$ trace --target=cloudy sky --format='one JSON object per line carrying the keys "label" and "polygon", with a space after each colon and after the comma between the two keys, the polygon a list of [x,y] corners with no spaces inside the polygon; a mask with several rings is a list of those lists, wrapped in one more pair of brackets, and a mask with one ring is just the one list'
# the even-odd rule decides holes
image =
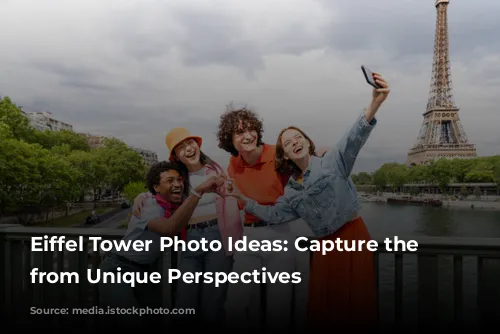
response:
{"label": "cloudy sky", "polygon": [[[391,85],[391,95],[378,114],[379,124],[359,157],[356,170],[372,171],[386,161],[404,162],[407,151],[414,143],[422,122],[429,91],[436,12],[433,0],[276,0],[270,1],[204,0],[0,0],[0,46],[0,94],[9,96],[18,104],[31,111],[50,110],[56,118],[74,125],[75,131],[118,137],[133,146],[154,150],[162,158],[167,157],[164,136],[171,127],[184,126],[203,137],[205,152],[226,164],[228,155],[217,148],[215,137],[219,117],[228,103],[251,106],[264,120],[266,141],[274,144],[279,129],[292,124],[300,126],[321,146],[333,145],[339,139],[370,100],[371,91],[359,68],[363,64],[383,74]],[[451,0],[448,12],[451,46],[452,74],[455,98],[465,130],[471,142],[476,144],[479,155],[500,154],[500,38],[500,0]]]}

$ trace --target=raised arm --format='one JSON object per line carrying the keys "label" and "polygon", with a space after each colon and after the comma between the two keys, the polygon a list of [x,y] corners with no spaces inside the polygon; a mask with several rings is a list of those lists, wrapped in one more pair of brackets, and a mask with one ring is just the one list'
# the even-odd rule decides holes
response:
{"label": "raised arm", "polygon": [[221,176],[213,176],[195,188],[193,192],[188,196],[174,213],[168,218],[161,216],[157,216],[146,221],[147,227],[150,230],[166,236],[175,236],[185,227],[186,227],[200,199],[204,193],[211,192],[223,185],[225,179]]}
{"label": "raised arm", "polygon": [[187,225],[201,197],[191,194],[175,212],[172,216],[168,218],[162,217],[157,217],[150,220],[147,225],[148,229],[163,235],[172,237],[180,233],[183,228]]}
{"label": "raised arm", "polygon": [[133,202],[133,206],[132,209],[133,215],[139,218],[141,217],[141,213],[145,204],[149,199],[153,198],[153,195],[149,192],[143,192],[136,196],[136,197]]}
{"label": "raised arm", "polygon": [[336,147],[324,155],[322,162],[329,167],[338,169],[345,178],[349,177],[352,171],[355,162],[360,151],[366,142],[377,122],[375,115],[380,107],[387,97],[390,92],[388,84],[379,74],[374,72],[374,79],[380,88],[374,88],[372,92],[372,100],[370,104],[365,110],[363,114],[358,117],[355,123],[336,146]]}
{"label": "raised arm", "polygon": [[164,217],[165,210],[157,203],[155,198],[147,198],[144,203],[140,217],[132,216],[131,220],[136,222],[135,226],[145,230],[152,231],[164,236],[168,236],[172,237],[178,234],[188,222],[198,202],[198,197],[194,195],[190,195],[171,217],[167,218]]}
{"label": "raised arm", "polygon": [[365,114],[361,114],[353,125],[336,146],[325,154],[322,159],[323,163],[329,167],[338,169],[343,176],[346,177],[350,176],[357,157],[362,147],[363,147],[376,124],[377,121],[374,117],[369,123],[365,115]]}
{"label": "raised arm", "polygon": [[272,225],[278,224],[282,224],[301,218],[296,212],[289,204],[286,200],[285,195],[278,198],[274,205],[262,205],[258,203],[254,200],[246,197],[238,192],[235,197],[237,197],[242,204],[245,211],[251,214],[256,216]]}

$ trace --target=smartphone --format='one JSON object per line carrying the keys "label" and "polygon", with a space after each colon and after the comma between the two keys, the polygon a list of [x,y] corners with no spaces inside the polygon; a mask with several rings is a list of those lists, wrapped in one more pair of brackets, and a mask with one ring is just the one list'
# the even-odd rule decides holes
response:
{"label": "smartphone", "polygon": [[368,84],[372,86],[377,89],[381,88],[374,80],[372,71],[367,68],[363,65],[362,64],[361,68]]}

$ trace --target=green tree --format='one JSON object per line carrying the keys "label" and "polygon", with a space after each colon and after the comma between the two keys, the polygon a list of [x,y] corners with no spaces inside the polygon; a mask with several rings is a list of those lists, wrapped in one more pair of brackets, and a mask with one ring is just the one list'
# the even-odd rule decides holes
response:
{"label": "green tree", "polygon": [[382,167],[377,170],[373,173],[372,181],[373,183],[377,188],[377,189],[381,189],[387,186],[388,181],[387,178],[385,171],[382,165]]}
{"label": "green tree", "polygon": [[452,161],[443,158],[432,162],[429,166],[428,181],[437,185],[443,194],[446,188],[450,182],[452,175]]}
{"label": "green tree", "polygon": [[114,192],[133,182],[144,182],[146,170],[143,158],[134,150],[118,140],[108,140],[103,148],[91,149],[84,137],[69,131],[40,131],[31,127],[27,118],[20,109],[8,98],[2,98],[0,102],[0,216],[6,214],[16,214],[25,223],[29,223],[29,213],[40,213],[45,211],[48,219],[50,210],[58,210],[70,202],[82,200],[87,193],[93,193],[95,202],[105,187],[111,187]]}
{"label": "green tree", "polygon": [[147,191],[145,184],[145,182],[130,182],[125,186],[123,191],[124,195],[125,198],[131,202],[135,201],[134,200],[138,195]]}
{"label": "green tree", "polygon": [[407,176],[408,182],[413,183],[421,183],[425,182],[429,180],[429,170],[428,166],[424,165],[417,165],[409,168],[408,171]]}
{"label": "green tree", "polygon": [[487,161],[483,160],[475,163],[469,170],[466,174],[464,180],[466,182],[477,183],[481,183],[494,182],[494,165]]}
{"label": "green tree", "polygon": [[34,130],[29,123],[29,121],[21,111],[21,109],[12,102],[9,97],[5,97],[2,99],[0,99],[0,123],[4,123],[8,125],[12,134],[14,138],[30,142],[34,142]]}
{"label": "green tree", "polygon": [[363,185],[368,185],[372,183],[372,176],[368,173],[364,172],[360,172],[357,176],[358,176],[358,184]]}
{"label": "green tree", "polygon": [[0,142],[4,140],[10,139],[13,138],[13,134],[11,129],[9,125],[3,122],[0,122]]}
{"label": "green tree", "polygon": [[65,157],[69,156],[72,152],[72,151],[71,147],[67,144],[61,144],[63,145],[53,146],[50,150],[53,154],[61,157]]}
{"label": "green tree", "polygon": [[109,184],[107,180],[108,173],[108,169],[106,165],[106,158],[102,150],[95,150],[91,152],[91,169],[90,188],[92,191],[94,203],[94,207],[97,200],[101,196],[103,188],[104,188]]}
{"label": "green tree", "polygon": [[100,149],[98,154],[99,158],[104,164],[106,167],[106,182],[112,190],[112,196],[118,191],[122,190],[125,185],[131,182],[142,181],[145,179],[147,168],[143,158],[139,153],[129,147],[124,143],[116,139],[107,139],[104,143],[104,147]]}
{"label": "green tree", "polygon": [[405,184],[407,180],[408,171],[405,165],[396,163],[386,163],[379,168],[373,175],[373,180],[374,184],[378,187],[384,187],[390,184],[394,190],[395,190]]}
{"label": "green tree", "polygon": [[89,145],[86,139],[82,136],[76,133],[69,131],[65,130],[57,131],[51,131],[48,130],[44,131],[36,131],[36,141],[40,144],[45,148],[50,149],[54,147],[59,146],[66,145],[72,150],[90,151]]}
{"label": "green tree", "polygon": [[[406,183],[425,183],[437,185],[443,193],[450,183],[464,183],[468,182],[481,183],[496,183],[500,193],[500,155],[487,157],[480,157],[469,159],[458,158],[452,159],[444,159],[435,160],[425,165],[418,165],[409,167],[396,163],[388,163],[384,164],[371,175],[369,181],[367,176],[360,173],[353,176],[353,180],[358,186],[366,184],[373,185],[379,189],[384,188],[391,184],[395,189]],[[411,190],[412,193],[417,190]]]}
{"label": "green tree", "polygon": [[399,164],[395,164],[397,165],[394,165],[388,170],[387,175],[389,183],[392,184],[393,189],[395,190],[399,188],[405,184],[407,179],[407,175],[408,171],[405,165]]}
{"label": "green tree", "polygon": [[42,181],[38,168],[39,162],[36,156],[36,151],[40,149],[38,146],[14,139],[7,139],[1,141],[0,150],[0,215],[7,213],[18,211],[22,205],[38,203],[39,195],[38,189]]}
{"label": "green tree", "polygon": [[[71,151],[67,158],[72,167],[74,172],[75,190],[78,194],[78,199],[82,201],[88,190],[94,190],[94,184],[96,181],[96,167],[94,163],[94,156],[91,152],[81,151]],[[103,176],[101,180],[104,178]]]}
{"label": "green tree", "polygon": [[451,178],[455,181],[453,182],[462,183],[467,182],[465,179],[467,174],[470,170],[475,164],[477,160],[478,159],[463,159],[458,158],[450,160],[450,161],[449,165],[451,173]]}
{"label": "green tree", "polygon": [[40,195],[40,199],[38,203],[47,208],[46,213],[46,220],[48,220],[48,216],[50,209],[57,208],[61,208],[63,204],[65,209],[67,203],[73,201],[78,194],[78,188],[75,183],[78,173],[63,156],[56,155],[45,149],[41,149],[36,152],[36,156],[38,163],[38,170],[41,181],[38,185],[37,189]]}

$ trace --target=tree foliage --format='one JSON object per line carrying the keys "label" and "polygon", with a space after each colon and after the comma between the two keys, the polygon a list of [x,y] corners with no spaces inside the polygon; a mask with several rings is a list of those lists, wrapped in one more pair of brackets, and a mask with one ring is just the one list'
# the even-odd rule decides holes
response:
{"label": "tree foliage", "polygon": [[125,198],[131,202],[133,202],[136,197],[140,194],[146,192],[147,190],[145,183],[146,182],[131,182],[124,187],[123,193]]}
{"label": "tree foliage", "polygon": [[374,185],[380,188],[390,186],[395,190],[405,184],[416,183],[424,183],[433,184],[443,189],[451,183],[496,183],[500,189],[500,154],[499,156],[479,157],[471,159],[441,159],[434,161],[427,165],[420,165],[408,167],[404,164],[392,163],[386,163],[370,175],[366,173],[361,173],[352,176],[353,181],[358,185]]}
{"label": "tree foliage", "polygon": [[6,96],[0,100],[0,215],[11,213],[22,213],[30,208],[37,208],[44,211],[63,206],[70,202],[82,201],[86,194],[93,194],[96,199],[104,189],[109,189],[113,192],[122,191],[126,184],[144,180],[147,169],[142,156],[122,142],[115,139],[106,141],[102,147],[91,149],[84,137],[69,131],[41,131],[34,129],[20,109]]}

